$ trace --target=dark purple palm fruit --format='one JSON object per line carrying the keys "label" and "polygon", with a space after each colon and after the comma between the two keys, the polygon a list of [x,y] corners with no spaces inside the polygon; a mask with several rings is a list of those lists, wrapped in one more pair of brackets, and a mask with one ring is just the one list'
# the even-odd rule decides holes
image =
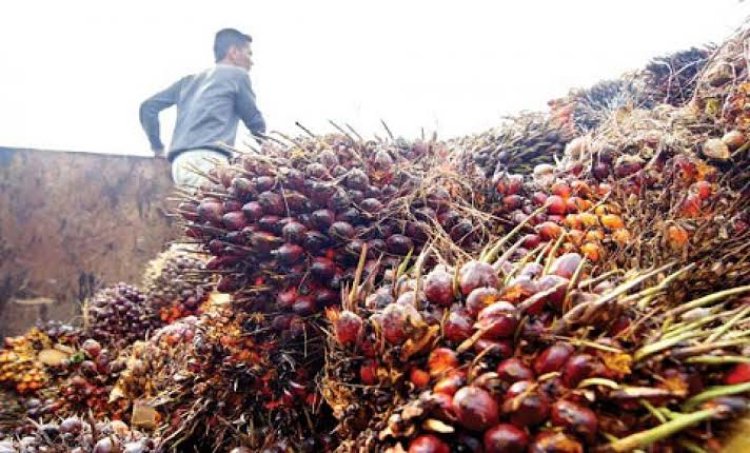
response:
{"label": "dark purple palm fruit", "polygon": [[455,300],[453,284],[453,275],[441,269],[435,269],[429,273],[425,279],[424,286],[425,296],[429,302],[440,306],[449,307]]}
{"label": "dark purple palm fruit", "polygon": [[354,168],[347,174],[344,181],[344,185],[351,190],[366,191],[370,184],[369,178],[365,172],[358,168]]}
{"label": "dark purple palm fruit", "polygon": [[264,215],[263,208],[257,201],[251,201],[242,206],[242,211],[244,215],[249,222],[256,222]]}
{"label": "dark purple palm fruit", "polygon": [[570,401],[562,400],[558,400],[552,405],[551,418],[552,424],[563,428],[567,431],[578,435],[585,439],[588,443],[593,441],[598,429],[598,420],[595,414],[591,409]]}
{"label": "dark purple palm fruit", "polygon": [[484,434],[484,453],[524,453],[529,442],[529,438],[525,431],[511,424],[503,423],[490,427]]}
{"label": "dark purple palm fruit", "polygon": [[271,233],[262,231],[252,232],[250,236],[250,244],[254,250],[260,253],[270,253],[284,243],[283,239]]}
{"label": "dark purple palm fruit", "polygon": [[347,222],[337,221],[330,226],[328,230],[328,235],[333,239],[341,242],[345,242],[350,240],[354,237],[355,231],[353,226]]}
{"label": "dark purple palm fruit", "polygon": [[279,216],[286,215],[286,207],[282,196],[276,192],[266,191],[259,194],[257,202],[258,201],[263,209],[265,214]]}
{"label": "dark purple palm fruit", "polygon": [[280,264],[287,266],[290,266],[298,262],[303,259],[304,255],[304,249],[300,245],[289,243],[285,243],[275,251],[275,255]]}
{"label": "dark purple palm fruit", "polygon": [[315,301],[317,307],[322,308],[333,306],[340,303],[341,296],[339,292],[327,287],[321,287],[315,291],[314,295]]}
{"label": "dark purple palm fruit", "polygon": [[377,258],[385,252],[387,247],[386,243],[383,239],[375,238],[367,241],[368,249],[368,258]]}
{"label": "dark purple palm fruit", "polygon": [[429,225],[421,221],[416,222],[407,222],[405,229],[405,234],[415,242],[421,244],[426,243],[429,239],[429,233],[430,229]]}
{"label": "dark purple palm fruit", "polygon": [[382,213],[383,207],[384,207],[381,201],[375,198],[365,198],[359,205],[360,209],[371,216],[376,216]]}
{"label": "dark purple palm fruit", "polygon": [[466,299],[465,304],[466,308],[471,315],[475,317],[479,314],[480,311],[496,302],[500,299],[500,293],[495,288],[489,287],[478,287],[471,292]]}
{"label": "dark purple palm fruit", "polygon": [[352,225],[356,225],[360,223],[363,219],[361,212],[357,208],[352,207],[339,212],[336,216],[336,221],[346,222]]}
{"label": "dark purple palm fruit", "polygon": [[337,212],[343,211],[352,207],[353,207],[353,201],[351,196],[343,188],[337,187],[334,192],[328,200],[326,204],[327,208]]}
{"label": "dark purple palm fruit", "polygon": [[540,293],[550,291],[551,293],[542,299],[540,299],[540,306],[536,307],[530,307],[527,311],[531,314],[537,314],[542,310],[544,303],[558,312],[562,310],[564,301],[566,296],[569,283],[569,279],[558,275],[549,274],[541,277],[537,280],[537,288]]}
{"label": "dark purple palm fruit", "polygon": [[305,168],[305,175],[308,177],[313,179],[324,180],[330,179],[331,175],[325,165],[316,162],[308,164]]}
{"label": "dark purple palm fruit", "polygon": [[102,290],[95,294],[85,308],[85,314],[87,326],[86,331],[89,336],[107,345],[123,346],[145,337],[147,333],[158,328],[161,324],[157,314],[150,305],[146,303],[146,296],[138,288],[122,283]]}
{"label": "dark purple palm fruit", "polygon": [[274,177],[263,175],[264,176],[259,176],[254,179],[254,182],[256,189],[259,193],[272,190],[276,184],[276,180]]}
{"label": "dark purple palm fruit", "polygon": [[386,247],[388,252],[395,255],[399,255],[403,256],[409,253],[414,247],[413,241],[409,238],[403,235],[399,234],[393,234],[386,239]]}
{"label": "dark purple palm fruit", "polygon": [[306,196],[299,192],[292,190],[285,190],[282,195],[285,203],[289,210],[294,213],[301,213],[308,212],[310,208],[311,204],[309,200]]}
{"label": "dark purple palm fruit", "polygon": [[300,245],[304,243],[305,235],[308,229],[302,223],[295,221],[291,221],[283,225],[281,233],[283,238],[288,242]]}
{"label": "dark purple palm fruit", "polygon": [[462,219],[457,222],[450,230],[449,235],[453,241],[460,245],[466,244],[472,240],[474,231],[474,226],[470,220],[466,219]]}
{"label": "dark purple palm fruit", "polygon": [[309,184],[309,188],[307,192],[314,206],[321,208],[325,207],[328,201],[336,191],[336,187],[328,183],[320,181],[315,181]]}
{"label": "dark purple palm fruit", "polygon": [[511,423],[517,426],[522,427],[530,426],[539,424],[545,421],[549,414],[550,409],[547,397],[537,388],[535,383],[531,381],[517,381],[509,388],[504,397],[502,409],[504,414],[509,415]]}
{"label": "dark purple palm fruit", "polygon": [[311,213],[310,218],[311,226],[316,229],[322,232],[327,232],[330,227],[335,221],[336,214],[332,210],[328,209],[321,209],[315,211]]}
{"label": "dark purple palm fruit", "polygon": [[451,196],[447,189],[441,186],[437,186],[430,191],[427,196],[426,201],[427,206],[431,208],[436,212],[441,212],[450,206],[451,200]]}
{"label": "dark purple palm fruit", "polygon": [[303,242],[303,246],[308,253],[315,254],[323,254],[326,248],[332,244],[329,237],[317,231],[307,231]]}
{"label": "dark purple palm fruit", "polygon": [[499,420],[499,410],[498,405],[494,398],[486,391],[480,388],[472,386],[467,386],[458,390],[453,397],[453,411],[459,424],[470,430],[477,431],[483,431],[492,426],[497,424]]}
{"label": "dark purple palm fruit", "polygon": [[500,285],[500,281],[493,267],[489,264],[477,261],[470,261],[462,266],[459,272],[459,285],[461,292],[464,296],[468,296],[475,288],[485,287],[496,288]]}
{"label": "dark purple palm fruit", "polygon": [[325,149],[320,152],[317,156],[318,161],[327,168],[331,169],[339,165],[339,159],[334,151],[330,149]]}
{"label": "dark purple palm fruit", "polygon": [[565,363],[562,369],[562,381],[565,386],[569,388],[576,388],[581,381],[593,375],[596,371],[599,365],[596,358],[588,354],[577,354],[570,357]]}
{"label": "dark purple palm fruit", "polygon": [[313,276],[318,280],[322,282],[326,282],[333,278],[336,272],[336,265],[331,259],[323,257],[315,257],[310,267],[310,271]]}
{"label": "dark purple palm fruit", "polygon": [[185,201],[187,202],[182,202],[178,205],[177,212],[185,219],[189,221],[196,221],[200,218],[197,209],[199,204],[189,201]]}
{"label": "dark purple palm fruit", "polygon": [[242,212],[238,210],[225,213],[222,217],[222,223],[228,230],[233,231],[238,231],[243,229],[247,224],[247,220],[245,216]]}
{"label": "dark purple palm fruit", "polygon": [[294,168],[283,168],[281,174],[282,174],[281,179],[285,187],[294,190],[301,192],[305,191],[305,180],[304,176],[301,171]]}

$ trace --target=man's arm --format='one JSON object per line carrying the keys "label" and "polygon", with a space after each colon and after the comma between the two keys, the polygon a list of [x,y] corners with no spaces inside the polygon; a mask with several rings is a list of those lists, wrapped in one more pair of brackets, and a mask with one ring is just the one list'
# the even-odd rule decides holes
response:
{"label": "man's arm", "polygon": [[255,135],[265,133],[266,127],[264,119],[256,104],[256,100],[249,77],[245,74],[239,81],[238,92],[235,101],[235,105],[239,116],[250,131]]}
{"label": "man's arm", "polygon": [[143,102],[140,107],[139,115],[141,125],[147,136],[152,150],[157,154],[163,152],[164,146],[160,138],[159,112],[175,104],[178,99],[180,87],[184,79],[183,78],[166,89],[156,94]]}

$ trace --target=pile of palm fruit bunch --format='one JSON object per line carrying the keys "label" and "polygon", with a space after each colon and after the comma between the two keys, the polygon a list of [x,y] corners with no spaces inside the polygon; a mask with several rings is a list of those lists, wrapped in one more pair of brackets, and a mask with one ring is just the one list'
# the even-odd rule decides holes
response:
{"label": "pile of palm fruit bunch", "polygon": [[156,311],[161,321],[168,324],[178,319],[200,313],[201,307],[208,299],[213,287],[213,275],[205,269],[205,258],[188,250],[183,250],[176,246],[163,252],[148,264],[142,285],[144,289],[146,299],[151,310]]}
{"label": "pile of palm fruit bunch", "polygon": [[121,421],[95,421],[89,418],[71,416],[60,420],[42,424],[37,424],[22,436],[0,440],[0,453],[85,453],[89,452],[104,453],[114,452],[131,453],[146,453],[159,451],[156,442],[145,433],[133,430]]}
{"label": "pile of palm fruit bunch", "polygon": [[750,162],[750,86],[744,44],[750,32],[743,30],[716,49],[686,51],[653,61],[647,68],[551,102],[549,112],[517,115],[496,130],[450,141],[389,139],[364,140],[350,127],[329,135],[269,136],[262,144],[207,172],[203,186],[179,193],[184,249],[166,252],[150,265],[141,288],[120,284],[100,291],[85,305],[83,330],[57,326],[40,328],[6,342],[0,353],[0,385],[15,401],[2,404],[0,451],[320,451],[447,452],[720,451],[750,403],[750,174],[745,170]]}

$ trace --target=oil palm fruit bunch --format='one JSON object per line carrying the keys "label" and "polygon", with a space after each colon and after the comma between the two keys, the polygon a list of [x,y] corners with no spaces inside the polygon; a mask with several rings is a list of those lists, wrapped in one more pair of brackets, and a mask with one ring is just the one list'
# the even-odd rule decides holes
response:
{"label": "oil palm fruit bunch", "polygon": [[83,453],[87,452],[100,453],[118,452],[127,453],[145,453],[159,451],[158,439],[154,439],[143,433],[132,429],[120,421],[100,421],[92,423],[81,417],[72,416],[59,420],[33,426],[17,437],[8,437],[0,442],[0,452],[39,453],[43,452],[56,453]]}
{"label": "oil palm fruit bunch", "polygon": [[[120,382],[126,397],[146,402],[165,418],[159,429],[168,446],[176,448],[191,444],[205,449],[230,449],[239,440],[257,452],[271,439],[287,443],[296,451],[304,445],[315,446],[319,450],[330,441],[321,437],[326,423],[330,422],[322,412],[320,400],[316,393],[315,369],[311,370],[305,363],[320,361],[312,353],[322,354],[312,340],[306,344],[304,325],[297,323],[289,330],[296,333],[296,338],[284,338],[275,331],[261,326],[262,316],[218,310],[206,313],[191,327],[180,321],[159,331],[156,338],[143,347],[137,344]],[[312,330],[308,336],[314,338]]]}
{"label": "oil palm fruit bunch", "polygon": [[42,389],[48,381],[49,377],[44,366],[37,358],[40,351],[51,348],[52,342],[50,338],[38,328],[32,328],[26,334],[15,337],[6,337],[0,355],[0,384],[17,392],[22,395],[36,392]]}
{"label": "oil palm fruit bunch", "polygon": [[471,171],[475,165],[487,179],[498,173],[528,173],[536,164],[545,163],[549,164],[554,162],[555,157],[561,154],[565,146],[575,135],[574,131],[554,119],[547,113],[534,112],[521,114],[507,119],[505,123],[499,127],[479,134],[458,139],[452,145],[463,153],[463,165]]}
{"label": "oil palm fruit bunch", "polygon": [[128,401],[113,401],[109,398],[120,373],[125,369],[126,363],[124,358],[118,357],[116,351],[103,346],[99,341],[89,338],[82,343],[79,350],[71,357],[65,370],[65,376],[58,388],[57,401],[39,411],[45,415],[76,414],[92,413],[98,418],[104,417],[121,418],[129,406]]}
{"label": "oil palm fruit bunch", "polygon": [[627,74],[618,79],[601,81],[587,89],[572,90],[564,100],[556,100],[553,104],[553,108],[559,108],[558,105],[572,109],[571,119],[579,134],[584,134],[596,129],[599,125],[619,110],[623,108],[636,106],[644,108],[650,107],[642,92],[644,86],[632,74]]}
{"label": "oil palm fruit bunch", "polygon": [[143,287],[148,303],[158,314],[161,321],[168,324],[180,318],[196,314],[200,312],[202,304],[207,301],[213,286],[213,277],[205,268],[205,260],[199,255],[174,248],[171,248],[161,254],[149,264],[144,277]]}
{"label": "oil palm fruit bunch", "polygon": [[447,149],[438,142],[359,142],[341,134],[296,140],[293,146],[269,145],[262,153],[243,154],[235,164],[214,169],[214,186],[181,203],[179,210],[187,223],[187,230],[213,257],[205,267],[222,275],[216,290],[235,294],[235,304],[260,300],[253,296],[259,292],[273,292],[276,298],[271,307],[248,307],[248,311],[275,312],[309,316],[337,302],[342,282],[350,280],[364,246],[368,249],[367,271],[379,275],[408,255],[416,253],[433,236],[443,237],[446,248],[455,243],[461,248],[470,248],[486,235],[486,216],[473,208],[469,188],[448,164]]}
{"label": "oil palm fruit bunch", "polygon": [[661,103],[669,104],[675,106],[682,106],[686,104],[692,99],[697,83],[698,78],[715,49],[714,45],[701,48],[695,47],[651,60],[645,68],[636,76],[644,82],[643,95],[649,102],[650,106]]}
{"label": "oil palm fruit bunch", "polygon": [[[745,342],[740,331],[748,312],[745,305],[730,298],[748,288],[705,297],[682,306],[665,295],[671,284],[686,274],[687,267],[671,272],[672,264],[614,278],[612,274],[592,275],[584,257],[572,252],[558,257],[541,255],[511,260],[512,253],[498,254],[511,243],[508,236],[476,259],[453,267],[445,263],[424,274],[418,263],[410,274],[399,276],[389,285],[370,291],[351,290],[341,308],[329,308],[329,351],[322,392],[337,417],[344,449],[392,449],[396,451],[539,451],[630,450],[659,442],[666,446],[688,445],[722,427],[720,420],[737,416],[746,409],[747,384],[722,385],[730,375],[742,380],[742,371],[699,374],[684,354],[700,354],[724,346],[712,361],[731,368]],[[717,316],[701,335],[696,334],[690,316],[671,331],[667,317],[650,314],[666,324],[651,329],[643,302],[649,298],[648,308],[676,306],[676,315],[693,308],[731,304],[733,312]],[[687,352],[674,347],[693,335],[698,338]],[[730,328],[723,332],[721,319],[735,319]],[[651,344],[666,328],[667,339]],[[659,354],[667,360],[648,360]],[[689,434],[676,436],[691,426]],[[711,346],[701,344],[709,337]]]}
{"label": "oil palm fruit bunch", "polygon": [[123,283],[119,283],[113,286],[99,291],[84,305],[84,321],[86,334],[109,348],[120,349],[137,340],[145,338],[148,333],[159,327],[161,323],[157,315],[146,302],[147,296],[134,286]]}

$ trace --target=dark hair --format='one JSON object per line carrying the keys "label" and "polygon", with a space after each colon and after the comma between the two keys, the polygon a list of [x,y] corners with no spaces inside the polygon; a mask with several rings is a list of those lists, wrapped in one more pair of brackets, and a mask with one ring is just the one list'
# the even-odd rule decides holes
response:
{"label": "dark hair", "polygon": [[231,46],[240,47],[253,41],[250,35],[244,34],[235,29],[230,28],[226,28],[216,32],[214,43],[214,51],[215,61],[218,62],[225,58]]}

